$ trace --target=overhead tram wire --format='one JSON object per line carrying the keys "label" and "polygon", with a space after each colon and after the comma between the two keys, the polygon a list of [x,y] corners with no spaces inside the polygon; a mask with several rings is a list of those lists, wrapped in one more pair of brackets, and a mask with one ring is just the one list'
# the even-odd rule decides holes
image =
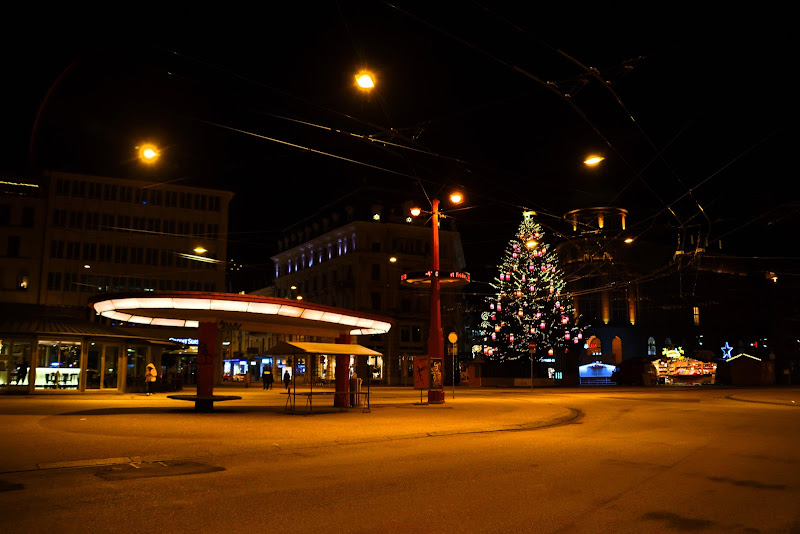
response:
{"label": "overhead tram wire", "polygon": [[[665,203],[656,192],[643,178],[628,160],[619,152],[615,146],[574,102],[570,96],[561,91],[554,82],[546,82],[535,75],[522,68],[512,64],[433,24],[388,2],[383,2],[391,7],[427,26],[466,46],[500,64],[534,81],[554,94],[569,105],[572,110],[581,118],[620,159],[634,175],[638,177],[646,187],[663,206]],[[668,210],[682,227],[683,222],[671,208],[667,206]]]}
{"label": "overhead tram wire", "polygon": [[[639,180],[652,190],[641,174],[655,159],[660,159],[680,185],[687,188],[675,171],[663,157],[663,148],[659,150],[638,122],[611,85],[599,75],[598,69],[588,67],[567,53],[534,36],[530,36],[528,32],[505,18],[482,6],[484,10],[489,11],[519,32],[527,37],[532,38],[541,45],[545,47],[579,67],[596,80],[611,94],[617,103],[636,127],[639,132],[655,153],[654,159],[649,162],[641,171],[635,171],[627,161],[623,159],[634,172],[634,178]],[[711,222],[699,202],[692,196],[698,208],[708,221],[710,231]],[[610,202],[614,202],[633,181],[623,188]],[[615,148],[603,138],[612,149]],[[677,215],[672,212],[678,220]]]}
{"label": "overhead tram wire", "polygon": [[[250,78],[202,59],[174,50],[168,50],[173,55],[202,66],[223,73],[241,81],[261,87],[322,110],[375,129],[385,135],[392,136],[397,136],[415,145],[420,146],[417,140],[408,138],[397,129],[383,127],[328,107],[313,102],[289,92]],[[202,122],[249,135],[260,137],[277,143],[295,147],[301,150],[305,150],[381,170],[397,175],[403,176],[417,180],[419,177],[393,170],[375,166],[333,154],[328,154],[324,152],[238,129],[210,121],[194,118]],[[472,162],[457,157],[445,155],[421,148],[417,148],[377,138],[375,134],[371,134],[370,141],[374,143],[380,143],[402,149],[474,167]],[[268,113],[260,112],[280,119],[292,121],[312,127],[324,129],[363,139],[363,136],[306,121]],[[522,206],[492,198],[485,197],[490,200],[511,206],[521,208]],[[536,210],[541,213],[545,212],[544,208],[540,207]],[[426,180],[431,183],[436,182]]]}

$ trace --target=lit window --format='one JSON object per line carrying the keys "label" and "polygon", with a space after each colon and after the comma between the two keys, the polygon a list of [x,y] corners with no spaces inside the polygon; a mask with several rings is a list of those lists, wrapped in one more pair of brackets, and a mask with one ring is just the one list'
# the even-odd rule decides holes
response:
{"label": "lit window", "polygon": [[694,306],[696,307],[693,307],[693,317],[694,325],[698,325],[700,324],[700,320],[699,307]]}

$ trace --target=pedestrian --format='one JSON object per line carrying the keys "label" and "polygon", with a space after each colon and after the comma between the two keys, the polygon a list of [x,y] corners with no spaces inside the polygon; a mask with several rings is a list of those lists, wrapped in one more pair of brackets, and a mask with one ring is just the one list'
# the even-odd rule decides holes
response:
{"label": "pedestrian", "polygon": [[17,371],[16,384],[19,385],[24,382],[27,376],[28,372],[28,365],[26,360],[23,360],[21,364],[18,367]]}
{"label": "pedestrian", "polygon": [[288,392],[291,379],[291,378],[290,374],[288,370],[286,370],[283,376],[283,381],[286,389]]}
{"label": "pedestrian", "polygon": [[265,367],[262,376],[263,388],[264,390],[268,389],[272,389],[273,382],[273,378],[272,374],[271,369]]}
{"label": "pedestrian", "polygon": [[249,370],[245,373],[244,378],[244,380],[245,388],[249,388],[250,378],[250,374]]}
{"label": "pedestrian", "polygon": [[157,378],[157,372],[155,367],[153,363],[149,363],[146,367],[145,375],[146,395],[148,396],[152,395],[154,387],[155,382]]}

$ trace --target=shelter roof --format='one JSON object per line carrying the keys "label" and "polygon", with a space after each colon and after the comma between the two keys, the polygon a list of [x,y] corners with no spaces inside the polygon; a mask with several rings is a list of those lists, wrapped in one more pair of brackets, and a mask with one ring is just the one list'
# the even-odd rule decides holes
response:
{"label": "shelter roof", "polygon": [[257,332],[286,333],[334,337],[344,334],[360,335],[383,334],[392,328],[392,320],[381,316],[282,298],[253,295],[204,292],[161,292],[101,294],[91,298],[88,303],[100,315],[119,321],[157,326],[198,327],[201,322],[222,322],[235,323],[239,329]]}
{"label": "shelter roof", "polygon": [[313,342],[288,342],[282,341],[264,352],[269,355],[315,354],[336,355],[356,355],[379,356],[383,354],[358,344],[317,343]]}

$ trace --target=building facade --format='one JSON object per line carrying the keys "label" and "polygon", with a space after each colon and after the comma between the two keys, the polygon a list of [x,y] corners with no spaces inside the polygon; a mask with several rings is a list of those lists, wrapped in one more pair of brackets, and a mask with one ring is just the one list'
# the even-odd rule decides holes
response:
{"label": "building facade", "polygon": [[[5,318],[0,328],[0,388],[23,387],[31,390],[66,387],[77,392],[92,389],[129,389],[138,385],[147,362],[159,361],[169,336],[190,337],[183,333],[138,329],[131,331],[99,324],[89,325],[88,297],[106,292],[173,290],[224,291],[229,203],[233,196],[231,192],[148,181],[57,172],[48,172],[34,179],[2,179],[0,186],[0,300]],[[26,315],[52,318],[46,322],[20,322]]]}
{"label": "building facade", "polygon": [[[432,229],[429,222],[409,215],[413,202],[379,201],[387,198],[384,192],[367,189],[320,214],[286,230],[278,245],[279,252],[271,258],[274,265],[274,295],[280,297],[296,298],[357,311],[367,311],[391,318],[396,324],[387,335],[359,338],[359,343],[384,354],[369,361],[370,380],[389,385],[412,385],[410,370],[414,357],[426,355],[430,317],[430,291],[401,284],[402,274],[430,270],[432,262],[431,253]],[[451,219],[444,219],[439,227],[441,271],[463,271],[465,263],[460,237]],[[445,337],[454,330],[463,341],[464,321],[464,305],[461,292],[456,289],[442,291],[442,326]],[[445,358],[449,377],[453,363]],[[367,373],[367,368],[357,370],[360,376]],[[445,340],[445,348],[451,345]]]}

